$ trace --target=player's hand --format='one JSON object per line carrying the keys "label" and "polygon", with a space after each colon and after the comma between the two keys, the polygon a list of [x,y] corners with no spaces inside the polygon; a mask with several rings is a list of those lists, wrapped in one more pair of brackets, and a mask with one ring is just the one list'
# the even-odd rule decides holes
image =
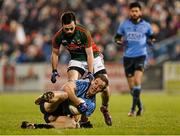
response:
{"label": "player's hand", "polygon": [[86,114],[85,113],[88,109],[87,105],[84,101],[84,103],[80,103],[77,107],[78,111],[82,114]]}
{"label": "player's hand", "polygon": [[108,107],[103,105],[100,107],[100,110],[103,114],[105,122],[108,126],[112,126],[112,118],[109,113],[108,111]]}
{"label": "player's hand", "polygon": [[56,78],[57,76],[60,77],[59,72],[58,74],[57,70],[53,70],[51,77],[51,82],[54,83],[56,82]]}
{"label": "player's hand", "polygon": [[93,73],[89,72],[88,72],[85,78],[88,78],[90,82],[93,80],[94,80],[94,77]]}
{"label": "player's hand", "polygon": [[156,39],[154,38],[149,38],[147,41],[147,42],[149,46],[153,46],[156,41]]}
{"label": "player's hand", "polygon": [[115,44],[116,43],[119,45],[123,45],[123,41],[121,40],[115,40]]}

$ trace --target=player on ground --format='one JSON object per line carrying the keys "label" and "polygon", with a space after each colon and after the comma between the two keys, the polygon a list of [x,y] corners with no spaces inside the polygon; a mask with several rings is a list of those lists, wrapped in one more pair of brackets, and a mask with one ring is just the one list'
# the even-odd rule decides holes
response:
{"label": "player on ground", "polygon": [[[142,19],[142,15],[141,8],[140,4],[138,2],[134,2],[129,5],[129,7],[130,13],[129,11],[130,18],[126,20],[121,24],[120,24],[115,37],[115,41],[117,44],[124,45],[125,50],[124,51],[124,55],[123,60],[125,72],[131,93],[133,97],[132,106],[130,111],[127,116],[132,116],[137,115],[137,116],[141,115],[143,110],[142,103],[140,99],[141,87],[142,78],[144,71],[145,66],[145,62],[147,58],[147,48],[148,44],[152,44],[155,40],[153,34],[153,32],[149,23]],[[137,104],[138,109],[137,113],[135,113],[135,109]]]}
{"label": "player on ground", "polygon": [[[87,75],[91,80],[99,74],[103,74],[107,76],[106,69],[105,69],[103,60],[99,49],[94,42],[89,31],[83,26],[79,24],[76,24],[76,18],[73,12],[64,12],[62,16],[61,17],[62,28],[55,34],[52,40],[52,75],[51,80],[54,84],[56,81],[56,77],[59,76],[57,69],[58,64],[59,50],[61,46],[64,46],[69,52],[71,56],[71,60],[70,60],[67,72],[69,81],[73,81],[78,79],[82,77],[86,71],[87,72],[89,73]],[[102,92],[102,102],[101,111],[103,114],[107,125],[112,125],[112,121],[108,111],[108,105],[110,93],[109,91],[109,87],[107,87],[105,91]],[[85,122],[87,121],[87,117],[83,116],[82,121]]]}
{"label": "player on ground", "polygon": [[[40,109],[41,111],[44,115],[44,120],[49,124],[35,124],[27,122],[22,122],[21,128],[76,128],[79,126],[78,123],[78,119],[74,117],[77,114],[82,114],[88,117],[94,112],[96,106],[95,99],[97,93],[100,92],[104,91],[104,90],[108,85],[108,81],[105,75],[100,74],[91,82],[90,82],[86,80],[80,80],[70,81],[65,84],[62,88],[62,91],[46,92],[42,95],[38,97],[35,101],[36,105],[40,105]],[[73,112],[69,107],[69,106],[72,102],[74,106],[76,106],[79,112],[77,113]],[[87,123],[90,125],[90,122],[86,122],[87,127]],[[80,124],[80,126],[84,125],[85,124]]]}

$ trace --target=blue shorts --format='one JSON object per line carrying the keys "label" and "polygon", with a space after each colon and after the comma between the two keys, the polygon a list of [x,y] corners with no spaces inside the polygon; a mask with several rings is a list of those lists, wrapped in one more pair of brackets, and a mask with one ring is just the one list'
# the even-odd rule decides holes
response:
{"label": "blue shorts", "polygon": [[66,116],[71,114],[70,110],[69,109],[69,101],[67,100],[65,101],[60,104],[59,105],[55,111],[50,113],[46,111],[44,106],[44,102],[40,103],[40,110],[44,115],[44,119],[46,123],[49,123],[50,122],[48,118],[50,117],[48,116],[56,116],[54,117],[62,116]]}

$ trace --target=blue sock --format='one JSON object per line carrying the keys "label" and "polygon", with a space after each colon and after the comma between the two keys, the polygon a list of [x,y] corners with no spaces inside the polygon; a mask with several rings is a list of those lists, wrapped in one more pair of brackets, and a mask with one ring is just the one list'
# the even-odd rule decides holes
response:
{"label": "blue sock", "polygon": [[133,101],[131,110],[134,111],[135,111],[136,106],[137,104],[138,108],[141,108],[141,104],[140,97],[141,86],[135,86],[133,89],[133,94],[132,92],[133,96]]}
{"label": "blue sock", "polygon": [[140,97],[137,102],[138,109],[141,110],[142,110],[142,103],[140,99]]}

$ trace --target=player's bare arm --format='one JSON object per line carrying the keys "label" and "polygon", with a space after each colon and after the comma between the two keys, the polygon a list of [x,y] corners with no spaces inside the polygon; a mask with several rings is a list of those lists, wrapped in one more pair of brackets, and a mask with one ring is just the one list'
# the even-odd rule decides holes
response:
{"label": "player's bare arm", "polygon": [[55,48],[52,48],[51,63],[52,61],[52,70],[56,70],[55,69],[57,70],[58,62],[59,53],[59,49]]}
{"label": "player's bare arm", "polygon": [[109,99],[110,95],[110,92],[108,90],[110,89],[104,89],[106,90],[101,93],[102,101],[102,105],[107,106],[108,106]]}

